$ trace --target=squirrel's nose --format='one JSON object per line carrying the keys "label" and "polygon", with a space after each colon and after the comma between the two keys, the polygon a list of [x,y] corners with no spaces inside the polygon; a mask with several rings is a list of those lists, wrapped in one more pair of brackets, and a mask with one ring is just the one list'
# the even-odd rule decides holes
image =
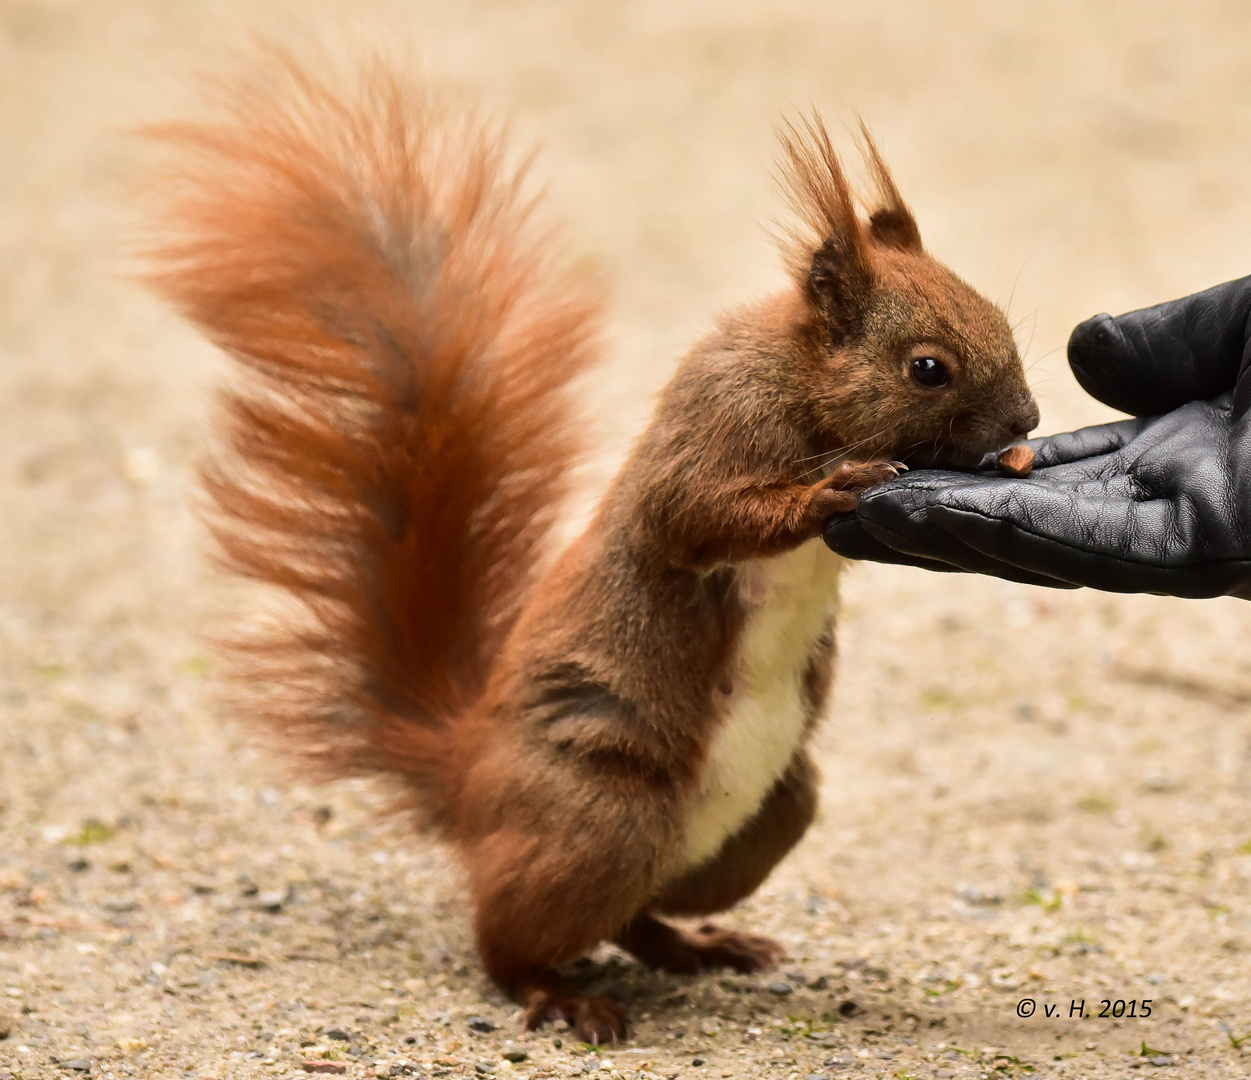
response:
{"label": "squirrel's nose", "polygon": [[1019,401],[1012,417],[1009,422],[1009,431],[1012,438],[1022,438],[1028,435],[1040,423],[1040,414],[1037,404],[1031,395],[1026,392]]}

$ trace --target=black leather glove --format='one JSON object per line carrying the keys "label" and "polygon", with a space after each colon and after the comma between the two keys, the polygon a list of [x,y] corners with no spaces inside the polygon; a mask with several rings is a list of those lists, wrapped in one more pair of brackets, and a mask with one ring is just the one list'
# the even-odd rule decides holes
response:
{"label": "black leather glove", "polygon": [[1029,478],[1010,480],[987,474],[916,470],[864,494],[855,515],[839,515],[826,525],[826,543],[848,557],[985,573],[1035,584],[1198,597],[1251,594],[1251,277],[1115,318],[1102,314],[1076,327],[1069,343],[1069,361],[1081,385],[1099,400],[1141,417],[1032,441],[1036,465]]}

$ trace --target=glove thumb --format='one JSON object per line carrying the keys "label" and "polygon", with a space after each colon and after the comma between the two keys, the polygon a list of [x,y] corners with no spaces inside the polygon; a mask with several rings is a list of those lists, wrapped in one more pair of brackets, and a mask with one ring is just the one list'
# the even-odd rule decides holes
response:
{"label": "glove thumb", "polygon": [[1192,400],[1206,400],[1233,389],[1247,357],[1251,311],[1251,277],[1220,285],[1184,298],[1114,317],[1102,313],[1076,326],[1068,342],[1069,363],[1080,385],[1096,399],[1134,416],[1162,415]]}

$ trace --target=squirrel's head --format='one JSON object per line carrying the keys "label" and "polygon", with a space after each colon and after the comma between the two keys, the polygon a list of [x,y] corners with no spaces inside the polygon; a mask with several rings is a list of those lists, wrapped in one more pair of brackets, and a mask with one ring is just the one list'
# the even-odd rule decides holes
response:
{"label": "squirrel's head", "polygon": [[917,225],[863,124],[863,151],[876,191],[866,220],[856,212],[853,195],[827,132],[816,117],[800,131],[790,126],[782,136],[786,190],[803,226],[787,235],[784,249],[799,292],[801,362],[811,368],[809,404],[823,438],[858,460],[894,458],[918,465],[974,466],[988,451],[996,451],[1028,435],[1040,418],[1005,314],[924,251]]}

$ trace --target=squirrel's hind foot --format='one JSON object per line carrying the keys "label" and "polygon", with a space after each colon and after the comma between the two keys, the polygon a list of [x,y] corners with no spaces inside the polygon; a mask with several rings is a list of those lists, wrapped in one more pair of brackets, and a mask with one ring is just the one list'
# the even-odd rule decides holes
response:
{"label": "squirrel's hind foot", "polygon": [[583,1042],[596,1045],[624,1041],[629,1035],[629,1026],[625,1010],[618,1002],[605,995],[590,996],[582,994],[562,983],[532,988],[524,997],[524,1026],[527,1031],[534,1030],[547,1023],[562,1019],[566,1021],[577,1038]]}
{"label": "squirrel's hind foot", "polygon": [[741,973],[753,973],[772,968],[786,956],[785,948],[774,939],[750,932],[720,928],[713,924],[705,924],[689,935],[694,949],[700,957],[703,969],[716,968],[728,968]]}
{"label": "squirrel's hind foot", "polygon": [[754,973],[772,967],[786,955],[781,944],[766,936],[704,924],[693,930],[676,927],[650,916],[642,916],[631,923],[616,942],[650,968],[677,974],[693,974],[703,971],[728,968],[741,973]]}

